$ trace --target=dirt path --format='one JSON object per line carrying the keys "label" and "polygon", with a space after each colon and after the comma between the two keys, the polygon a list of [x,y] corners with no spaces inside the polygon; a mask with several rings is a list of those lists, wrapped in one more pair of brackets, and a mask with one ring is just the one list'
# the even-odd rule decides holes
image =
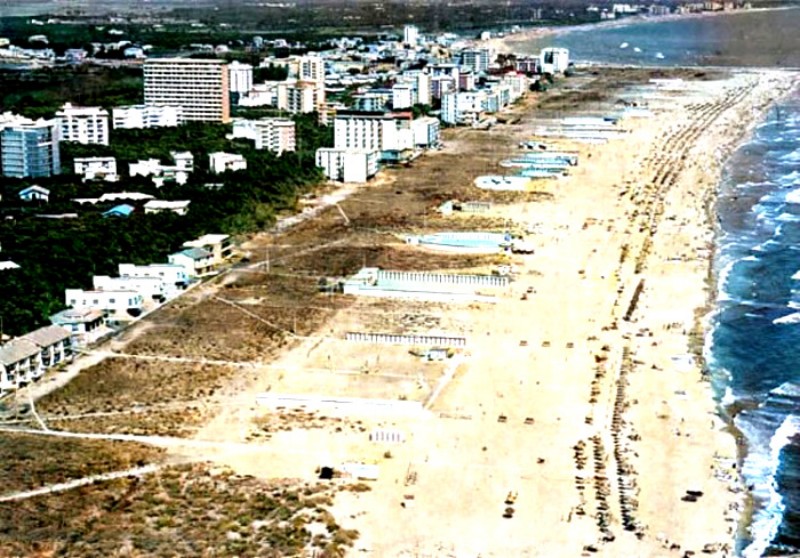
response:
{"label": "dirt path", "polygon": [[53,494],[70,490],[84,486],[95,484],[101,482],[123,478],[134,477],[140,477],[157,471],[163,467],[159,465],[153,464],[119,471],[93,475],[65,482],[50,485],[37,489],[26,491],[22,491],[4,495],[0,495],[0,503],[23,500],[40,496]]}

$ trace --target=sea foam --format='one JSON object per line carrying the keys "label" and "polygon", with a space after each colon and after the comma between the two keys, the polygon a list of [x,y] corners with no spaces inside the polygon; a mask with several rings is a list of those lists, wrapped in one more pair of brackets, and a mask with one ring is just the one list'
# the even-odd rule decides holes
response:
{"label": "sea foam", "polygon": [[756,513],[749,529],[752,541],[742,552],[743,558],[761,558],[764,554],[777,533],[782,522],[785,505],[782,497],[777,489],[777,474],[780,463],[781,450],[790,442],[792,437],[800,432],[800,417],[788,415],[770,439],[768,448],[763,453],[756,450],[749,453],[745,461],[744,472],[748,480],[753,479],[753,491],[764,503]]}

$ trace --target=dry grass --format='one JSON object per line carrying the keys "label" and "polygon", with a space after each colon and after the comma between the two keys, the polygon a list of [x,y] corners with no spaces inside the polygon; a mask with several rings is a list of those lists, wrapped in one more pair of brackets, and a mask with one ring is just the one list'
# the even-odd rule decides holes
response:
{"label": "dry grass", "polygon": [[341,529],[326,508],[332,503],[333,485],[319,484],[291,487],[286,483],[266,483],[250,477],[237,476],[226,470],[214,470],[205,465],[184,465],[170,468],[139,479],[123,479],[0,506],[0,556],[62,556],[66,557],[151,556],[279,557],[298,556],[309,548],[325,549],[328,556],[342,556],[345,550],[358,536],[357,532]]}
{"label": "dry grass", "polygon": [[185,404],[179,409],[148,409],[134,412],[120,413],[109,415],[93,415],[76,418],[56,418],[52,415],[47,418],[47,423],[50,428],[60,430],[78,432],[116,434],[147,435],[175,436],[185,438],[193,436],[202,425],[208,421],[215,411],[214,407],[210,408],[206,405]]}
{"label": "dry grass", "polygon": [[[191,427],[204,421],[202,401],[207,401],[231,379],[243,371],[226,366],[177,363],[116,358],[109,358],[83,372],[63,388],[44,397],[37,405],[41,415],[54,426],[68,430],[186,435],[191,433]],[[73,420],[57,420],[76,415],[99,415]]]}
{"label": "dry grass", "polygon": [[163,452],[158,449],[127,442],[113,442],[98,440],[65,439],[28,434],[0,432],[0,461],[4,465],[0,469],[0,485],[3,494],[34,489],[96,474],[140,466],[160,459]]}
{"label": "dry grass", "polygon": [[253,420],[253,430],[248,436],[248,440],[268,440],[275,432],[288,431],[296,429],[320,429],[329,428],[336,432],[365,432],[366,428],[362,425],[362,421],[358,420],[354,421],[349,419],[335,416],[328,417],[316,411],[308,411],[301,409],[279,409],[274,412],[263,415]]}

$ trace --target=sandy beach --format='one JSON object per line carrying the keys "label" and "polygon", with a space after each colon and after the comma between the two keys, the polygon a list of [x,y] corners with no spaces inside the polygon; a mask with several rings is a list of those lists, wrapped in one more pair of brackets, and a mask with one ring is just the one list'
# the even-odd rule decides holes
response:
{"label": "sandy beach", "polygon": [[[528,192],[493,192],[472,185],[478,175],[505,172],[497,163],[520,153],[519,145],[547,118],[612,112],[628,88],[647,85],[650,70],[610,69],[565,80],[544,95],[530,94],[490,130],[446,129],[443,149],[428,153],[406,168],[387,169],[371,184],[349,190],[312,218],[247,243],[253,263],[233,270],[153,314],[103,350],[106,368],[84,370],[67,387],[38,401],[38,420],[54,429],[103,434],[164,447],[171,462],[206,461],[264,481],[341,487],[328,509],[341,526],[359,533],[347,555],[385,557],[616,557],[731,556],[746,496],[738,478],[736,440],[718,416],[711,386],[702,373],[701,346],[711,293],[709,278],[714,236],[713,202],[723,161],[774,101],[797,86],[797,74],[780,71],[673,72],[686,78],[681,86],[652,98],[650,118],[625,118],[618,125],[628,132],[600,146],[547,139],[579,154],[579,164],[561,179],[532,181]],[[321,293],[320,285],[370,266],[410,272],[491,275],[501,263],[513,268],[509,284],[477,290],[475,300],[427,301]],[[406,243],[405,234],[450,231],[504,231],[525,231],[534,254],[443,254]],[[436,208],[450,198],[492,204],[484,214],[441,214]],[[419,335],[451,340],[446,356],[425,358]],[[366,344],[352,334],[394,335],[394,340]],[[344,474],[332,480],[318,480],[323,466]]]}
{"label": "sandy beach", "polygon": [[[345,526],[360,531],[353,555],[384,556],[683,556],[687,550],[730,557],[745,496],[737,480],[735,439],[717,414],[709,383],[703,378],[700,349],[710,293],[708,281],[713,244],[713,218],[709,213],[724,158],[773,101],[790,90],[796,78],[787,72],[734,72],[722,79],[692,82],[648,119],[625,119],[626,137],[601,145],[559,144],[580,151],[581,163],[569,177],[536,185],[542,197],[532,202],[494,203],[491,217],[533,227],[534,256],[514,256],[515,279],[493,304],[450,304],[361,299],[326,322],[324,339],[311,337],[279,357],[246,391],[419,401],[423,409],[392,408],[378,412],[368,405],[320,406],[317,415],[326,418],[314,427],[272,432],[266,454],[216,457],[241,472],[258,475],[313,478],[313,465],[359,462],[377,465],[380,472],[367,493],[341,492],[332,511]],[[377,346],[347,349],[340,340],[346,331],[409,331],[392,319],[396,315],[428,317],[436,326],[411,329],[465,336],[468,347],[448,366],[409,364],[406,349]],[[481,156],[498,161],[526,139],[540,114],[519,106],[519,122],[490,131],[496,144]],[[259,407],[222,413],[197,434],[202,439],[230,439],[231,432],[247,433],[250,416],[266,412]],[[446,156],[469,157],[475,136],[488,133],[460,129],[447,134],[445,150],[427,156],[429,166]],[[366,436],[377,429],[397,433],[402,443],[375,443]],[[386,171],[382,182],[396,188],[407,170]],[[458,216],[428,224],[427,231],[457,226]],[[513,518],[503,518],[507,495],[513,494]],[[357,198],[342,205],[348,215],[359,202]],[[453,186],[445,181],[437,185],[444,194]],[[488,274],[491,268],[478,266],[469,271]],[[398,250],[412,250],[385,239]]]}

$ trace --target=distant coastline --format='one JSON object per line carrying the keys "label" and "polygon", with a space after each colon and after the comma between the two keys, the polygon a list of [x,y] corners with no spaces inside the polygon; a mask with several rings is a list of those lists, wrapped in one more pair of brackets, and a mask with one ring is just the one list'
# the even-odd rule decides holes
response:
{"label": "distant coastline", "polygon": [[558,36],[580,30],[584,31],[588,29],[610,29],[626,27],[636,24],[657,23],[703,19],[737,15],[800,9],[800,6],[793,5],[741,10],[691,13],[685,14],[672,14],[657,16],[631,16],[620,19],[608,20],[591,23],[563,26],[547,26],[526,28],[519,32],[502,37],[495,37],[481,43],[500,52],[514,52],[519,44],[549,36]]}

